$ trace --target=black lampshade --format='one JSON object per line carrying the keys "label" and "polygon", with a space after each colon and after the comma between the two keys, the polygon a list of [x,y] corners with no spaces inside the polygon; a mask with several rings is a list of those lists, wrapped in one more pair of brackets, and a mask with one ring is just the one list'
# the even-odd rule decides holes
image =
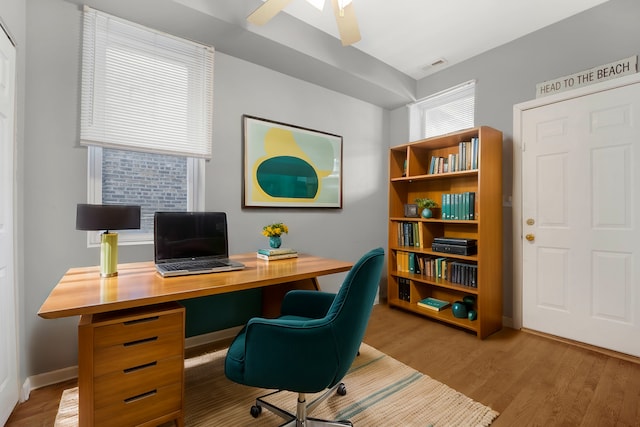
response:
{"label": "black lampshade", "polygon": [[107,205],[77,204],[76,227],[77,230],[112,230],[139,229],[141,220],[141,207],[136,205]]}

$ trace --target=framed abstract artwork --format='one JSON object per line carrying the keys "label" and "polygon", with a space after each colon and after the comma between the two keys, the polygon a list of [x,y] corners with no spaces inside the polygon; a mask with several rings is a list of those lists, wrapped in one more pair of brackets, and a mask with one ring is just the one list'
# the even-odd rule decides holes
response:
{"label": "framed abstract artwork", "polygon": [[243,114],[244,163],[243,174],[243,207],[277,207],[342,208],[342,136],[250,116]]}

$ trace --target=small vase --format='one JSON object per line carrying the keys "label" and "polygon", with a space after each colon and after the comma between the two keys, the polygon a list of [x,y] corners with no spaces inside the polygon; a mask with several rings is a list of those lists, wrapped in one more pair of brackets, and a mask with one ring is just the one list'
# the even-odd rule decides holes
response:
{"label": "small vase", "polygon": [[424,218],[432,218],[433,216],[433,212],[428,208],[424,208],[422,211],[421,216]]}
{"label": "small vase", "polygon": [[280,248],[282,242],[281,241],[281,237],[279,236],[272,236],[270,237],[269,238],[269,244],[271,248]]}

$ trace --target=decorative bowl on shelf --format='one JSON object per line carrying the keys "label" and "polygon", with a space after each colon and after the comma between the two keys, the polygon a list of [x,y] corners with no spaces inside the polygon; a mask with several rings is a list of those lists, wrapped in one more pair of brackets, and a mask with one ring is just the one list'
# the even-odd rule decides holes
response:
{"label": "decorative bowl on shelf", "polygon": [[468,312],[467,305],[462,301],[457,301],[452,304],[452,312],[455,318],[467,318],[468,314]]}

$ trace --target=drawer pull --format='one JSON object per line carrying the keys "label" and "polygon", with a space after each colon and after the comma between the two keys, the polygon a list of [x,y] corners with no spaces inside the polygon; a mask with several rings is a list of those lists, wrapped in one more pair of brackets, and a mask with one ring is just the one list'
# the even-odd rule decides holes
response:
{"label": "drawer pull", "polygon": [[153,316],[151,317],[126,321],[124,323],[125,326],[148,322],[155,321],[159,319],[159,316]]}
{"label": "drawer pull", "polygon": [[124,399],[125,404],[126,403],[131,403],[157,394],[157,389],[155,389],[150,391],[134,396]]}
{"label": "drawer pull", "polygon": [[151,367],[153,367],[157,365],[157,361],[153,361],[153,362],[124,369],[123,372],[126,374],[144,369]]}
{"label": "drawer pull", "polygon": [[125,347],[127,347],[146,343],[156,341],[158,340],[158,336],[153,336],[155,337],[151,337],[133,341],[127,342],[122,345]]}

